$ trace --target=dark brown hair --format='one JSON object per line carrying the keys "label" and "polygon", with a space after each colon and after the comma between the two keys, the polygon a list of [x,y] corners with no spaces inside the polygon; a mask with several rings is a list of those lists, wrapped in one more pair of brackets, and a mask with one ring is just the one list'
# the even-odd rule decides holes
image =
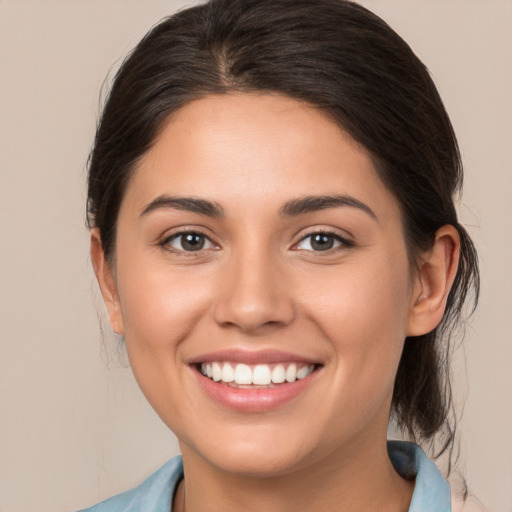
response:
{"label": "dark brown hair", "polygon": [[462,169],[457,142],[449,118],[427,69],[403,40],[381,19],[356,3],[344,0],[213,0],[207,3],[184,10],[162,21],[146,35],[125,61],[116,76],[101,117],[90,159],[87,212],[88,226],[98,227],[107,259],[114,253],[117,215],[130,176],[138,161],[152,145],[165,120],[174,112],[189,102],[205,95],[252,91],[281,93],[318,107],[371,153],[381,178],[400,203],[409,255],[413,264],[421,253],[432,246],[437,229],[446,224],[455,226],[461,238],[461,259],[442,322],[435,330],[423,336],[407,338],[396,378],[392,407],[397,424],[415,440],[441,439],[439,453],[452,446],[454,430],[450,381],[451,333],[460,322],[463,306],[472,287],[476,302],[479,281],[477,258],[473,244],[457,218],[453,199],[462,185]]}

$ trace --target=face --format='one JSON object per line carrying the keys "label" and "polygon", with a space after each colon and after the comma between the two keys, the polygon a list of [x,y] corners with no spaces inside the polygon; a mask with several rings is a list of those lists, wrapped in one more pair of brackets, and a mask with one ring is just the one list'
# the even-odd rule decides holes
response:
{"label": "face", "polygon": [[394,380],[413,306],[415,283],[411,277],[398,203],[380,180],[368,154],[317,109],[279,95],[232,94],[208,97],[192,102],[174,114],[135,171],[121,205],[113,266],[106,266],[104,290],[113,327],[125,337],[128,354],[136,379],[152,406],[179,439],[184,455],[216,468],[248,474],[282,474],[332,458],[344,458],[352,447],[372,446],[385,439]]}

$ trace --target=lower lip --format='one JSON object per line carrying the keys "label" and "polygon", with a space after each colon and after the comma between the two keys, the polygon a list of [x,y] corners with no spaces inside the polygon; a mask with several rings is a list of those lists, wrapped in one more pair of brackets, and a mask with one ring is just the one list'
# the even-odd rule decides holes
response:
{"label": "lower lip", "polygon": [[194,369],[195,374],[202,389],[210,398],[224,407],[242,412],[263,412],[278,408],[286,404],[303,393],[318,372],[318,369],[306,377],[291,383],[283,383],[274,387],[249,389],[232,387],[225,383],[221,382],[216,382],[204,376],[198,371]]}

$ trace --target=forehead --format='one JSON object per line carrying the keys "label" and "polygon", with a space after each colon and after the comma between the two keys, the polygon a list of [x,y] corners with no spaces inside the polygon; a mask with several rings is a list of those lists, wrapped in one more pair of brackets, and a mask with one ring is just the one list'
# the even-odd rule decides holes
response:
{"label": "forehead", "polygon": [[183,195],[204,197],[229,204],[242,202],[246,207],[283,202],[293,197],[308,195],[350,194],[365,202],[371,201],[376,209],[385,210],[394,199],[379,178],[369,154],[318,108],[278,94],[253,94],[241,93],[205,97],[191,102],[172,115],[165,124],[151,149],[144,155],[136,169],[125,198],[129,202],[147,203],[162,194]]}

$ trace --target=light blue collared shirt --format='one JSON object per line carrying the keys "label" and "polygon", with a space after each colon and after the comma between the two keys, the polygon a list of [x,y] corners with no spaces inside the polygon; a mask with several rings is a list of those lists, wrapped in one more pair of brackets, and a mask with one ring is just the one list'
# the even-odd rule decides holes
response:
{"label": "light blue collared shirt", "polygon": [[[423,450],[415,444],[399,441],[388,441],[388,452],[392,463],[398,473],[405,478],[409,479],[416,478],[414,491],[409,512],[451,512],[450,495],[450,488],[448,482],[444,479],[436,465],[428,459]],[[171,503],[176,487],[183,476],[183,462],[181,456],[177,456],[169,461],[135,488],[111,498],[81,512],[171,512]]]}

